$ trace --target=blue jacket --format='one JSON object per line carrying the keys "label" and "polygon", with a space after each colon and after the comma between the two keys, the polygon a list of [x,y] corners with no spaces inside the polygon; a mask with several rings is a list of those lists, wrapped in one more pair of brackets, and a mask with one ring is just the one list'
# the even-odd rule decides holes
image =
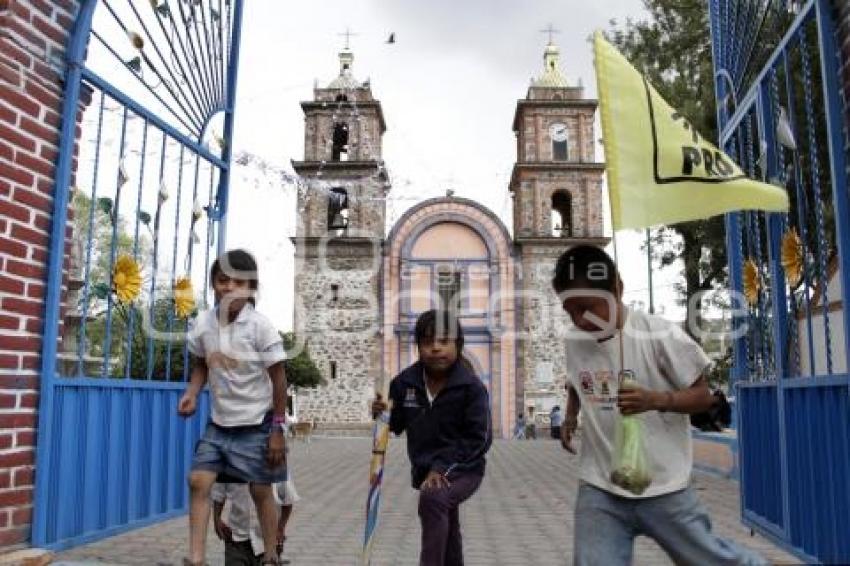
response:
{"label": "blue jacket", "polygon": [[391,382],[389,394],[391,400],[390,429],[395,434],[407,433],[407,448],[410,461],[413,487],[418,489],[430,471],[436,471],[450,478],[452,473],[461,471],[484,475],[485,455],[492,442],[489,395],[481,380],[461,363],[455,363],[444,387],[434,399],[433,404],[429,404],[424,379],[424,368],[422,362],[417,362],[398,374]]}

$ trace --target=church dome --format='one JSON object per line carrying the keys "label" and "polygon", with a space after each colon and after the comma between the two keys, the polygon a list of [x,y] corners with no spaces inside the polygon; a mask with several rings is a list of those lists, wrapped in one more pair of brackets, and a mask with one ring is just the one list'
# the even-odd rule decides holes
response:
{"label": "church dome", "polygon": [[352,68],[354,57],[353,53],[350,49],[346,48],[339,53],[340,67],[340,72],[338,77],[331,81],[327,88],[332,89],[356,89],[364,86],[352,75]]}
{"label": "church dome", "polygon": [[551,42],[546,47],[544,53],[544,70],[540,77],[532,81],[532,86],[537,87],[544,87],[561,88],[569,86],[566,78],[559,68],[560,49]]}

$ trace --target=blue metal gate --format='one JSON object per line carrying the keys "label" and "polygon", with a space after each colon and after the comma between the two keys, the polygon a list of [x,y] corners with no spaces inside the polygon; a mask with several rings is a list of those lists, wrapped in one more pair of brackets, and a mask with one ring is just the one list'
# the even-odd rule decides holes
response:
{"label": "blue metal gate", "polygon": [[227,205],[235,91],[243,0],[82,0],[67,53],[67,68],[49,255],[39,417],[32,544],[57,549],[89,541],[184,512],[187,501],[186,477],[192,449],[210,410],[205,398],[196,416],[185,421],[176,415],[176,405],[190,370],[184,336],[191,316],[208,302],[208,267],[222,246]]}
{"label": "blue metal gate", "polygon": [[839,91],[838,56],[829,0],[792,1],[710,0],[710,12],[721,144],[751,176],[786,187],[793,203],[790,214],[739,213],[726,216],[731,288],[737,291],[733,375],[738,404],[742,506],[744,522],[787,547],[808,562],[850,563],[850,539],[847,535],[846,512],[850,507],[850,369],[850,217]]}

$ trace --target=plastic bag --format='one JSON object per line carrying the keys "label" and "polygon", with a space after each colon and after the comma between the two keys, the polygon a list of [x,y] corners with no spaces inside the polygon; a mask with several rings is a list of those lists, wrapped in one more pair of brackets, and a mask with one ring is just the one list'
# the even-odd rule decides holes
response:
{"label": "plastic bag", "polygon": [[[644,444],[642,423],[638,416],[626,415],[621,417],[617,427],[615,439],[615,448],[613,454],[611,480],[613,484],[636,495],[642,494],[651,483],[651,477],[647,463]],[[620,389],[626,389],[632,384],[626,380],[621,384]]]}

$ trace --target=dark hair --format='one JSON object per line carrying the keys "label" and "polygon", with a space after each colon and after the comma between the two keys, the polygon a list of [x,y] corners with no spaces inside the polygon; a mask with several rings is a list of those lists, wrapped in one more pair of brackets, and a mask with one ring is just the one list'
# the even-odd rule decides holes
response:
{"label": "dark hair", "polygon": [[421,314],[417,320],[414,331],[415,341],[417,346],[425,340],[432,340],[438,337],[447,337],[455,339],[459,357],[464,345],[464,340],[463,331],[459,320],[456,314],[446,310],[436,310],[432,309]]}
{"label": "dark hair", "polygon": [[557,261],[555,268],[555,274],[552,280],[553,289],[558,293],[577,288],[584,288],[616,292],[619,276],[616,266],[611,258],[605,251],[598,247],[590,245],[580,245],[572,248],[563,253]]}
{"label": "dark hair", "polygon": [[[255,258],[248,252],[242,249],[236,249],[227,251],[215,260],[210,269],[210,286],[218,273],[222,273],[234,279],[247,280],[251,289],[255,291],[258,289],[258,267]],[[252,296],[248,301],[255,306],[255,300]]]}

